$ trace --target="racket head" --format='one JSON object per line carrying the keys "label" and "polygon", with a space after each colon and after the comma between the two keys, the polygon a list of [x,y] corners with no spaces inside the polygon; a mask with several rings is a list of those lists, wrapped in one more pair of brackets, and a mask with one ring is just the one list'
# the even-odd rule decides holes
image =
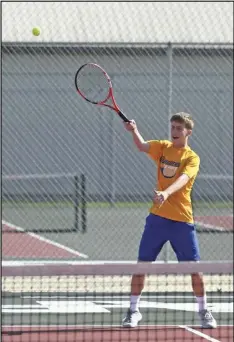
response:
{"label": "racket head", "polygon": [[108,99],[111,95],[112,84],[109,76],[104,69],[97,64],[93,63],[86,63],[79,68],[76,73],[75,78],[75,84],[77,92],[82,96],[85,100],[94,104],[104,104]]}

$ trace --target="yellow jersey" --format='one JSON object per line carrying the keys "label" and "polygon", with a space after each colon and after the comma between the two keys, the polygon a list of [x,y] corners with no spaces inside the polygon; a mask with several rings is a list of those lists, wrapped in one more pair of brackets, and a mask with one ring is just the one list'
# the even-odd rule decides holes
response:
{"label": "yellow jersey", "polygon": [[150,209],[150,213],[169,219],[182,222],[193,223],[193,212],[191,200],[191,192],[194,182],[199,170],[200,162],[200,158],[190,147],[178,148],[173,146],[172,142],[165,140],[148,140],[149,147],[148,156],[154,160],[158,167],[157,170],[157,191],[164,191],[183,174],[188,175],[190,179],[185,186],[176,192],[169,196],[167,200],[161,205],[155,204],[154,203]]}

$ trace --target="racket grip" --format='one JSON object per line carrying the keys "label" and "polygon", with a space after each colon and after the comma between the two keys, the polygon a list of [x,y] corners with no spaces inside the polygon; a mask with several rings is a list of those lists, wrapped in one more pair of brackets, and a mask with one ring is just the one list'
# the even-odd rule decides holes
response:
{"label": "racket grip", "polygon": [[124,122],[130,122],[130,120],[120,111],[118,111],[118,114]]}

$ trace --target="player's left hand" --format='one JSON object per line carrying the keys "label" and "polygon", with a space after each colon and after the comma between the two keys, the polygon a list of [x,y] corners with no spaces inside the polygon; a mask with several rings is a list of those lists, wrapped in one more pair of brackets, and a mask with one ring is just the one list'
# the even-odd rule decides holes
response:
{"label": "player's left hand", "polygon": [[157,191],[155,188],[154,191],[154,196],[153,201],[156,205],[157,204],[161,205],[168,199],[169,195],[166,191]]}

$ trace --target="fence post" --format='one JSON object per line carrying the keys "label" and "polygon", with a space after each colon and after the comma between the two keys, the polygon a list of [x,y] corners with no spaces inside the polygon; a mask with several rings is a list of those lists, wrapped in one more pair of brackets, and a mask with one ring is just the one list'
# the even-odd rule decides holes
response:
{"label": "fence post", "polygon": [[[172,101],[173,81],[173,48],[171,42],[170,43],[169,41],[167,50],[168,62],[168,115],[167,119],[168,123],[167,122],[168,128],[168,138],[170,141],[171,135],[170,122],[170,118],[172,114]],[[167,262],[169,261],[169,245],[170,244],[166,243],[164,251],[164,261]]]}
{"label": "fence post", "polygon": [[74,201],[75,217],[75,221],[74,223],[75,231],[78,231],[79,229],[79,179],[78,175],[75,175],[74,178],[75,193],[74,194]]}
{"label": "fence post", "polygon": [[113,206],[116,200],[116,179],[115,175],[116,167],[116,163],[115,142],[115,117],[113,114],[111,117],[111,143],[112,147],[111,152],[111,175],[110,173],[111,181],[111,185],[110,202],[112,206]]}
{"label": "fence post", "polygon": [[84,174],[81,174],[81,216],[82,228],[82,232],[85,233],[87,229],[87,213],[86,206],[87,208],[86,191],[86,178]]}
{"label": "fence post", "polygon": [[167,52],[168,58],[168,137],[169,141],[171,137],[170,122],[170,118],[172,114],[172,101],[173,83],[173,48],[171,43],[169,41],[168,46]]}
{"label": "fence post", "polygon": [[[116,199],[116,179],[115,175],[116,167],[116,155],[115,151],[116,147],[115,138],[115,114],[111,113],[110,114],[110,149],[111,147],[110,154],[110,194],[109,201],[112,207],[113,206],[114,206]],[[112,82],[114,83],[115,80],[115,76],[112,76]]]}

